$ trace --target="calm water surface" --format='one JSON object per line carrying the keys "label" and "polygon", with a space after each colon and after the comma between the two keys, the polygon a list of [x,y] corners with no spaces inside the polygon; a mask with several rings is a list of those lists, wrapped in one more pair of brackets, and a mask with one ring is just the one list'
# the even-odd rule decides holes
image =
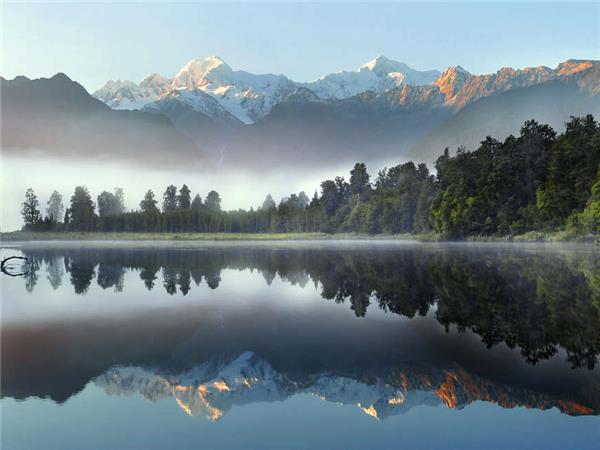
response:
{"label": "calm water surface", "polygon": [[21,278],[2,275],[1,330],[1,448],[7,450],[46,449],[336,449],[507,449],[599,449],[600,436],[600,251],[592,246],[427,244],[392,242],[320,242],[224,244],[156,243],[86,243],[3,244],[1,256],[20,255],[29,258],[29,273]]}

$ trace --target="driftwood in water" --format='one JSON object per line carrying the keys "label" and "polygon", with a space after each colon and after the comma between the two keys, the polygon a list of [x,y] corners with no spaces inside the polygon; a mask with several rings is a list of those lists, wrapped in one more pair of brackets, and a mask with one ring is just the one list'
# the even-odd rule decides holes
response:
{"label": "driftwood in water", "polygon": [[[4,259],[0,262],[0,268],[1,272],[9,276],[15,277],[27,275],[29,273],[29,269],[23,271],[22,269],[25,263],[29,262],[28,258],[23,257],[19,256],[11,256]],[[20,260],[24,261],[24,264],[21,264],[21,272],[12,272],[13,264],[9,261]],[[27,267],[29,266],[24,266]]]}

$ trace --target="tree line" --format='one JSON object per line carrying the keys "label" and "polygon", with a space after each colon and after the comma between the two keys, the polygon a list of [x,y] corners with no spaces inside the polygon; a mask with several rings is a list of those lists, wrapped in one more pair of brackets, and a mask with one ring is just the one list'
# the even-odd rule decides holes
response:
{"label": "tree line", "polygon": [[472,235],[514,235],[536,230],[543,231],[568,230],[579,234],[600,233],[600,126],[591,115],[571,118],[560,135],[549,126],[531,120],[524,123],[518,136],[509,136],[502,142],[488,136],[473,152],[461,147],[452,156],[447,148],[435,163],[436,175],[431,174],[426,165],[409,162],[381,170],[372,178],[363,162],[355,164],[347,181],[342,177],[323,181],[311,200],[303,191],[284,198],[277,204],[270,194],[257,209],[225,211],[221,209],[221,198],[217,191],[210,191],[204,199],[198,194],[193,197],[188,186],[166,186],[161,204],[152,190],[148,190],[136,210],[126,211],[123,190],[103,191],[94,202],[86,186],[77,186],[66,209],[63,205],[62,195],[55,190],[48,201],[45,217],[41,213],[38,199],[32,189],[27,190],[22,209],[25,230],[40,231],[175,232],[246,232],[257,233],[280,232],[354,232],[374,234],[421,233],[432,231],[448,237],[462,237]]}

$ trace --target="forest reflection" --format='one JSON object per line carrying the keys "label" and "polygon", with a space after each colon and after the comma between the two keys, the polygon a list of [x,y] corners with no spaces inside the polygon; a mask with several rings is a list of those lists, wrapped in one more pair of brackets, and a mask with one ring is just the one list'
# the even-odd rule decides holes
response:
{"label": "forest reflection", "polygon": [[317,287],[322,298],[349,305],[357,317],[364,317],[373,303],[383,310],[410,318],[431,313],[448,331],[453,324],[459,331],[470,330],[481,336],[488,348],[502,342],[512,348],[518,347],[527,362],[532,364],[551,358],[563,347],[573,368],[594,368],[600,351],[600,257],[592,252],[527,252],[502,249],[462,251],[450,248],[426,249],[411,246],[405,249],[365,248],[326,249],[306,248],[232,247],[197,249],[162,248],[158,251],[150,248],[33,248],[23,248],[23,255],[31,260],[31,270],[24,280],[27,291],[33,292],[44,269],[51,288],[58,289],[67,278],[76,294],[85,294],[95,281],[100,288],[123,292],[126,271],[134,271],[147,290],[162,289],[169,295],[186,294],[204,282],[212,290],[221,285],[221,272],[226,269],[259,271],[269,286],[277,276],[286,283],[303,286],[311,282]]}

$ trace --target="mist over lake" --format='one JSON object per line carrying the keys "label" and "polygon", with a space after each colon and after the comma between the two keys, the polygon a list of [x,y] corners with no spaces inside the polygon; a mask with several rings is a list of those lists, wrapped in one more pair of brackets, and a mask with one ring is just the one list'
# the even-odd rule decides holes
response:
{"label": "mist over lake", "polygon": [[216,189],[223,195],[223,209],[246,209],[259,207],[268,193],[278,201],[293,192],[304,191],[311,196],[318,187],[321,180],[343,171],[348,171],[350,166],[322,167],[307,174],[287,168],[271,167],[263,171],[253,170],[232,170],[225,168],[207,170],[202,168],[191,170],[185,164],[178,168],[169,169],[139,165],[134,162],[86,159],[90,164],[82,164],[81,160],[57,157],[53,158],[32,156],[24,157],[4,155],[2,160],[3,168],[3,180],[1,222],[3,231],[19,230],[23,224],[20,214],[23,193],[28,187],[32,187],[39,193],[40,201],[45,205],[53,190],[57,190],[69,199],[76,185],[86,185],[95,196],[106,190],[110,191],[117,186],[124,189],[127,209],[138,209],[145,192],[150,188],[159,194],[169,184],[186,184],[203,196],[212,189]]}

